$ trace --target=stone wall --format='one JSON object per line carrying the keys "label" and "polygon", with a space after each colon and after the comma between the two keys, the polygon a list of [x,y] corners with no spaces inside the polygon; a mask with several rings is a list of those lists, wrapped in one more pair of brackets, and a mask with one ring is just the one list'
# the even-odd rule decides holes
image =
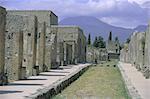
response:
{"label": "stone wall", "polygon": [[[83,32],[79,27],[75,26],[52,26],[52,28],[57,29],[57,43],[65,42],[63,43],[67,44],[65,43],[72,45],[72,62],[71,62],[72,64],[81,63],[86,61],[86,38],[83,33]],[[69,62],[66,61],[68,61],[66,57],[66,51],[65,44],[63,48],[64,50],[64,64]],[[58,50],[61,49],[58,45],[57,48],[58,46]]]}
{"label": "stone wall", "polygon": [[18,72],[20,72],[21,68],[20,66],[22,65],[23,49],[23,31],[24,25],[22,24],[23,22],[23,18],[22,16],[18,16],[14,15],[13,16],[7,15],[6,20],[7,20],[6,25],[5,42],[5,70],[7,74],[9,83],[11,81],[17,80],[19,79],[19,75],[22,75]]}
{"label": "stone wall", "polygon": [[144,65],[144,54],[145,40],[145,33],[144,32],[142,33],[143,32],[137,34],[137,40],[136,45],[137,43],[136,47],[137,45],[136,51],[136,55],[137,53],[135,63],[136,67],[138,70],[142,70]]}
{"label": "stone wall", "polygon": [[120,45],[119,42],[115,41],[110,41],[108,40],[106,44],[106,48],[109,54],[110,53],[120,53],[120,49],[119,51],[120,47],[119,49]]}
{"label": "stone wall", "polygon": [[40,24],[41,23],[46,22],[46,23],[48,26],[53,25],[58,25],[58,18],[52,11],[46,10],[8,10],[7,13],[11,15],[25,15],[32,16],[36,16]]}
{"label": "stone wall", "polygon": [[113,41],[113,36],[111,31],[108,38],[108,39],[106,43],[106,47],[108,54],[111,54],[109,55],[110,59],[114,59],[112,58],[117,59],[119,58],[116,56],[120,56],[117,54],[120,54],[120,45],[118,37],[117,39],[116,37]]}
{"label": "stone wall", "polygon": [[57,30],[55,29],[50,28],[52,27],[47,27],[46,30],[46,41],[45,56],[45,63],[46,67],[45,65],[45,70],[48,70],[52,68],[57,68],[56,58],[57,54],[56,56],[57,50]]}
{"label": "stone wall", "polygon": [[120,45],[119,41],[116,41],[108,40],[106,44],[106,48],[108,53],[108,56],[109,60],[114,59],[119,59],[120,53]]}
{"label": "stone wall", "polygon": [[[29,76],[33,76],[37,75],[41,72],[43,72],[47,71],[52,68],[53,68],[57,69],[59,65],[64,65],[71,64],[82,63],[86,61],[86,38],[83,33],[83,32],[79,27],[75,26],[57,26],[58,22],[58,18],[52,11],[40,10],[30,10],[32,11],[26,10],[19,10],[8,11],[7,15],[6,17],[6,12],[4,8],[0,8],[0,19],[1,17],[0,24],[1,24],[0,29],[1,35],[0,37],[2,38],[0,43],[1,47],[0,58],[1,58],[0,63],[0,79],[1,77],[0,84],[4,82],[1,80],[5,78],[5,82],[10,82],[21,79],[25,79],[29,77]],[[50,27],[52,26],[51,25],[57,25],[55,26]],[[5,28],[6,25],[6,30]]]}
{"label": "stone wall", "polygon": [[82,62],[86,62],[86,49],[87,51],[86,46],[86,38],[83,33],[83,29],[82,31],[79,27],[78,31],[79,33],[79,38],[78,47],[79,51],[78,55],[79,59],[78,61],[82,63]]}
{"label": "stone wall", "polygon": [[149,22],[148,28],[145,35],[145,44],[144,57],[144,65],[142,70],[144,74],[144,75],[146,78],[150,78],[150,54],[149,56],[150,52],[150,24]]}
{"label": "stone wall", "polygon": [[37,18],[34,16],[27,16],[11,15],[7,15],[6,32],[6,37],[5,35],[6,43],[5,41],[6,47],[6,53],[5,55],[6,59],[5,66],[7,73],[9,82],[10,81],[16,80],[20,79],[23,79],[29,76],[35,75],[37,74],[36,63],[36,56],[37,38]]}
{"label": "stone wall", "polygon": [[[55,57],[50,57],[53,59],[51,60],[47,60],[49,59],[45,58],[41,59],[40,56],[44,57],[48,57],[46,56],[41,55],[45,53],[45,51],[48,53],[50,53],[45,55],[50,55],[51,52],[47,52],[48,51],[51,49],[52,50],[51,51],[55,53],[56,46],[52,43],[51,42],[51,48],[50,47],[50,46],[45,48],[41,48],[39,47],[44,47],[44,45],[40,44],[46,42],[45,46],[50,44],[48,43],[52,41],[53,40],[54,40],[51,36],[52,32],[49,33],[51,34],[46,33],[41,35],[40,33],[43,31],[43,32],[47,30],[46,29],[47,25],[49,27],[52,25],[58,25],[58,18],[52,11],[46,10],[8,10],[8,15],[18,15],[25,16],[23,15],[28,16],[36,16],[36,17],[38,21],[38,26],[37,30],[38,28],[37,38],[36,43],[37,41],[36,50],[37,50],[36,53],[36,65],[34,67],[32,75],[35,75],[42,71],[46,71],[52,67],[52,68],[56,68],[57,67],[56,64],[55,59],[56,61]],[[45,21],[45,25],[44,28],[42,25]],[[42,30],[42,26],[43,27],[45,30]],[[45,60],[46,59],[46,62],[44,62]],[[43,37],[44,35],[45,37],[45,38]],[[45,63],[47,64],[44,64]],[[54,65],[56,66],[53,66]],[[37,71],[38,70],[40,71]]]}
{"label": "stone wall", "polygon": [[59,66],[63,66],[64,64],[64,42],[57,42],[57,60],[56,60]]}
{"label": "stone wall", "polygon": [[147,33],[143,32],[134,32],[130,39],[131,39],[129,44],[125,44],[124,48],[121,50],[120,61],[130,63],[136,68],[143,73],[143,75],[147,78],[149,78],[150,77],[150,73],[149,66],[150,65],[149,60],[150,59],[149,56],[149,36],[150,32],[149,34],[149,29],[145,32]]}
{"label": "stone wall", "polygon": [[37,28],[38,28],[37,25],[38,24],[37,21],[38,23],[36,16],[26,16],[28,17],[24,17],[24,21],[26,24],[25,23],[24,34],[24,39],[23,43],[24,41],[23,52],[23,67],[26,67],[26,76],[28,77],[32,75],[37,75],[38,71],[38,67],[36,65],[36,56],[37,40],[37,31],[38,33]]}
{"label": "stone wall", "polygon": [[46,40],[46,24],[44,21],[43,23],[39,23],[38,25],[38,29],[37,44],[37,60],[36,58],[37,62],[36,60],[36,66],[39,66],[39,72],[40,72],[44,71],[45,61],[45,54]]}
{"label": "stone wall", "polygon": [[87,48],[86,59],[87,57],[87,62],[92,63],[101,63],[103,61],[108,61],[108,54],[106,49],[104,48],[97,48],[90,46],[88,46]]}
{"label": "stone wall", "polygon": [[86,61],[90,63],[95,63],[96,61],[97,60],[98,60],[99,53],[97,49],[96,51],[96,48],[92,47],[87,47],[87,50]]}
{"label": "stone wall", "polygon": [[26,79],[27,77],[36,75],[43,71],[47,71],[51,68],[56,68],[57,63],[56,62],[56,54],[55,56],[56,50],[56,44],[57,46],[56,39],[56,30],[53,30],[49,27],[47,27],[45,22],[41,23],[40,24],[36,16],[27,16],[22,13],[20,15],[10,14],[11,13],[7,14],[6,34],[5,38],[6,40],[5,45],[6,43],[6,48],[5,53],[6,51],[5,58],[6,56],[5,70],[7,73],[8,78],[8,82],[13,82],[11,81],[22,79]]}
{"label": "stone wall", "polygon": [[124,44],[124,48],[120,51],[121,55],[120,53],[120,60],[121,62],[125,62],[129,63],[130,60],[129,59],[130,55],[129,57],[129,46],[128,48],[129,45],[128,44]]}
{"label": "stone wall", "polygon": [[4,74],[5,76],[4,72],[5,58],[5,31],[6,17],[6,12],[5,8],[1,7],[0,8],[0,86],[2,83],[3,85],[5,81],[3,80],[5,79]]}

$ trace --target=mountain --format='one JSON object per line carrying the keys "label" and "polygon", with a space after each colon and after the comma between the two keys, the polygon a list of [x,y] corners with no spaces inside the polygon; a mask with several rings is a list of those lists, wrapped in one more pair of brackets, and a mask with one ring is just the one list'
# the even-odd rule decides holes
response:
{"label": "mountain", "polygon": [[126,41],[127,38],[136,30],[138,30],[138,27],[134,29],[130,29],[119,27],[113,26],[106,23],[94,17],[88,16],[79,16],[75,17],[72,17],[66,18],[60,21],[59,24],[62,25],[75,25],[79,26],[83,29],[86,36],[87,38],[89,33],[91,34],[92,41],[94,40],[95,36],[99,36],[99,35],[103,37],[106,41],[108,37],[110,31],[112,31],[112,34],[114,38],[117,36],[118,36],[118,37],[121,42]]}
{"label": "mountain", "polygon": [[147,29],[148,26],[144,25],[140,25],[138,26],[132,30],[136,31],[143,32]]}

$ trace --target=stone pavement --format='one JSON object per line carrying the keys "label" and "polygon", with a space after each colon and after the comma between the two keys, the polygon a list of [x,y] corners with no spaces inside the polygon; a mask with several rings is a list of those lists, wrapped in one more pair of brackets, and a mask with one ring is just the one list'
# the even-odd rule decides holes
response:
{"label": "stone pavement", "polygon": [[47,72],[40,73],[40,75],[38,76],[34,76],[30,77],[26,80],[21,80],[10,83],[8,85],[4,86],[0,86],[0,99],[22,99],[32,96],[37,93],[41,93],[39,92],[43,90],[43,89],[47,89],[49,90],[54,87],[58,87],[54,85],[57,85],[55,84],[60,82],[62,81],[66,78],[67,79],[72,76],[69,75],[74,75],[83,69],[89,66],[91,64],[81,64],[77,65],[72,65],[60,67],[59,69],[55,69],[54,71],[54,69]]}
{"label": "stone pavement", "polygon": [[133,99],[150,99],[150,79],[145,79],[145,78],[142,74],[141,72],[137,71],[137,69],[135,67],[128,63],[119,62],[118,66],[121,72],[127,86],[127,88],[129,92],[129,93]]}

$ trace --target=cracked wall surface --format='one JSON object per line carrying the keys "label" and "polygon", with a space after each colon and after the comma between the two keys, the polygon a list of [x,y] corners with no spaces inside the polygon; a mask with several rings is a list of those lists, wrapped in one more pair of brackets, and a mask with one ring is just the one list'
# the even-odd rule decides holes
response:
{"label": "cracked wall surface", "polygon": [[[33,67],[36,66],[36,49],[37,41],[36,43],[37,37],[37,20],[35,16],[27,16],[11,15],[7,15],[6,32],[6,37],[5,35],[6,43],[5,41],[6,47],[4,48],[6,48],[5,52],[6,52],[5,56],[6,62],[5,66],[7,74],[8,74],[8,79],[11,81],[21,79],[23,79],[29,76],[36,75],[36,68]],[[20,75],[19,71],[22,71]]]}
{"label": "cracked wall surface", "polygon": [[3,84],[4,75],[4,71],[5,59],[5,31],[6,17],[6,12],[5,8],[1,7],[0,8],[0,84]]}
{"label": "cracked wall surface", "polygon": [[[68,63],[69,60],[66,59],[68,59],[66,55],[67,51],[67,49],[65,45],[68,44],[72,45],[72,60],[71,58],[72,62],[70,63],[81,63],[86,61],[86,38],[83,33],[82,29],[78,28],[80,27],[74,26],[52,26],[52,28],[56,28],[57,30],[57,41],[58,43],[63,42],[64,42],[64,64]],[[59,51],[59,46],[58,49]]]}
{"label": "cracked wall surface", "polygon": [[[35,76],[42,72],[48,71],[53,68],[57,69],[60,65],[64,65],[80,63],[86,62],[86,38],[83,33],[82,29],[76,26],[68,26],[70,27],[62,26],[58,26],[58,18],[52,11],[44,10],[15,10],[7,11],[7,16],[4,15],[6,15],[6,11],[4,8],[0,8],[0,18],[4,20],[0,20],[1,28],[0,26],[1,36],[2,38],[0,43],[2,47],[1,48],[1,59],[6,61],[0,61],[1,65],[1,66],[0,72],[6,76],[5,78],[6,82],[11,82],[22,79],[26,79],[31,76]],[[51,26],[54,25],[56,26]],[[6,25],[6,30],[5,28]],[[2,76],[4,79],[3,75]]]}
{"label": "cracked wall surface", "polygon": [[150,76],[150,72],[149,65],[150,67],[149,48],[150,48],[149,43],[150,35],[149,37],[150,32],[149,31],[149,26],[147,30],[145,34],[145,32],[134,32],[130,39],[131,39],[129,43],[130,44],[125,44],[123,49],[121,51],[120,60],[123,62],[131,63],[134,67],[135,66],[136,69],[137,67],[137,70],[141,71],[146,78],[149,78]]}
{"label": "cracked wall surface", "polygon": [[7,13],[13,15],[23,15],[32,16],[36,16],[40,24],[41,23],[46,22],[47,27],[48,26],[53,25],[58,25],[58,18],[52,11],[46,10],[8,10]]}

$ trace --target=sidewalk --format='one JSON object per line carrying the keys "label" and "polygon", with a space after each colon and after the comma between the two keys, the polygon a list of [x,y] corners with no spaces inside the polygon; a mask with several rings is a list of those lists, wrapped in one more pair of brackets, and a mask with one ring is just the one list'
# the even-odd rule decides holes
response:
{"label": "sidewalk", "polygon": [[48,72],[39,73],[41,74],[38,76],[33,76],[28,78],[28,80],[21,80],[13,82],[6,86],[0,86],[0,99],[23,99],[28,96],[33,95],[35,93],[36,93],[45,88],[52,87],[54,86],[54,84],[62,80],[66,77],[71,77],[68,75],[74,74],[78,72],[84,68],[90,65],[91,64],[80,64],[78,65],[74,65],[64,66],[59,69],[55,70],[51,70]]}
{"label": "sidewalk", "polygon": [[142,99],[140,98],[145,99],[150,99],[150,79],[145,79],[145,78],[140,71],[136,71],[138,70],[133,66],[131,66],[131,64],[119,62],[118,66],[121,72],[127,86],[129,90],[129,92],[133,99]]}

